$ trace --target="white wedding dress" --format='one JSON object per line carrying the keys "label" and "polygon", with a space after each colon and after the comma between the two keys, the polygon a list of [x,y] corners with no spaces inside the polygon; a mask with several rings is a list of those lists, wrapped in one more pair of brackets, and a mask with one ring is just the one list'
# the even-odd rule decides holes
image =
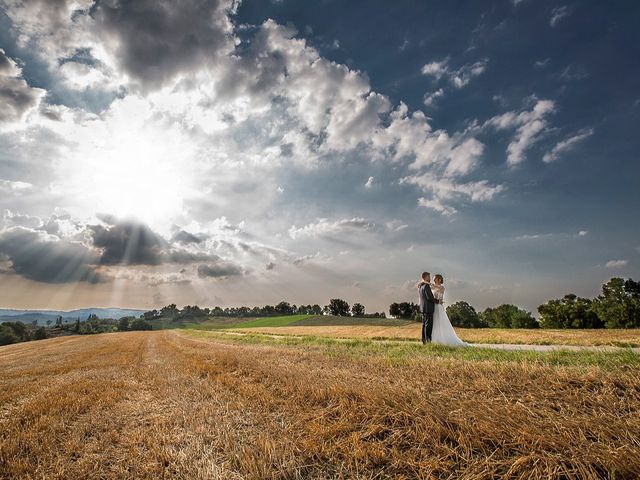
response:
{"label": "white wedding dress", "polygon": [[439,285],[431,284],[431,289],[435,298],[441,302],[435,305],[433,322],[433,326],[431,338],[433,343],[451,346],[469,346],[466,342],[462,341],[457,335],[449,319],[443,302],[445,289],[443,285]]}

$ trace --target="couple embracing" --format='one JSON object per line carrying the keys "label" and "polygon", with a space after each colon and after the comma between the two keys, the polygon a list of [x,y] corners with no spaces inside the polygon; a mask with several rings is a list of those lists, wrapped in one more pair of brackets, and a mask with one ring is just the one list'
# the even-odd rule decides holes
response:
{"label": "couple embracing", "polygon": [[444,345],[455,346],[469,346],[457,336],[448,317],[443,303],[444,297],[444,280],[442,275],[438,274],[434,276],[434,283],[431,282],[431,276],[429,272],[423,272],[421,276],[421,280],[417,285],[419,293],[419,303],[422,316],[422,343],[425,344],[431,342]]}

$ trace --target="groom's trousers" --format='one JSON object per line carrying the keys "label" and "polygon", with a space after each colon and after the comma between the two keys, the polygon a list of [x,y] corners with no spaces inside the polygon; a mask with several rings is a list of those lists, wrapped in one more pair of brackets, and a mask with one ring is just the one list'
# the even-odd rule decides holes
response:
{"label": "groom's trousers", "polygon": [[432,340],[431,338],[433,326],[433,318],[434,312],[422,312],[422,342],[424,343]]}

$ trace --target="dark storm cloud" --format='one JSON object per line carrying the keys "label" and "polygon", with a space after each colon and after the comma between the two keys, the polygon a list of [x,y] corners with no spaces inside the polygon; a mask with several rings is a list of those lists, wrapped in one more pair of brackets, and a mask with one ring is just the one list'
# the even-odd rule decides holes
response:
{"label": "dark storm cloud", "polygon": [[241,267],[231,262],[219,259],[212,263],[200,265],[197,270],[199,277],[204,278],[208,277],[219,278],[226,278],[236,276],[241,276],[245,273]]}
{"label": "dark storm cloud", "polygon": [[97,3],[92,12],[100,35],[115,48],[115,54],[121,67],[130,75],[144,84],[145,88],[161,86],[164,82],[182,73],[211,64],[219,53],[230,51],[233,47],[232,26],[227,16],[234,9],[234,2],[227,0],[187,0],[179,2],[164,0],[110,0]]}
{"label": "dark storm cloud", "polygon": [[0,235],[0,253],[10,260],[12,271],[19,275],[31,280],[48,283],[63,283],[76,282],[99,283],[108,280],[105,276],[96,271],[93,265],[97,260],[97,255],[82,245],[66,241],[54,240],[36,231],[20,227],[4,230]]}
{"label": "dark storm cloud", "polygon": [[168,263],[187,264],[220,260],[218,255],[204,251],[193,251],[173,247],[159,234],[150,229],[147,225],[131,221],[120,221],[109,215],[101,215],[100,219],[107,225],[94,225],[88,227],[92,235],[94,247],[102,250],[99,263],[103,265],[158,265]]}
{"label": "dark storm cloud", "polygon": [[190,233],[183,230],[176,232],[172,237],[172,241],[175,242],[185,244],[194,244],[192,243],[198,244],[203,241],[195,235]]}
{"label": "dark storm cloud", "polygon": [[30,87],[24,79],[20,76],[21,72],[14,61],[5,54],[4,50],[0,48],[0,106],[0,122],[9,122],[18,121],[29,111],[38,105],[43,94],[42,90]]}
{"label": "dark storm cloud", "polygon": [[121,222],[105,226],[99,225],[89,226],[92,236],[94,246],[103,250],[98,263],[105,265],[116,265],[120,264],[135,265],[158,265],[163,263],[163,254],[167,244],[165,240],[145,225],[132,222]]}

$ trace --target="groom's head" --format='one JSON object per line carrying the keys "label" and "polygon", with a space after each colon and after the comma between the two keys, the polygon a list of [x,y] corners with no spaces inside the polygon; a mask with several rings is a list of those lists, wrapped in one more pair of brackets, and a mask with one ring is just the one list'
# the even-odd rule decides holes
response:
{"label": "groom's head", "polygon": [[430,277],[430,273],[428,272],[423,272],[421,276],[422,280],[427,283],[429,283],[431,278]]}

